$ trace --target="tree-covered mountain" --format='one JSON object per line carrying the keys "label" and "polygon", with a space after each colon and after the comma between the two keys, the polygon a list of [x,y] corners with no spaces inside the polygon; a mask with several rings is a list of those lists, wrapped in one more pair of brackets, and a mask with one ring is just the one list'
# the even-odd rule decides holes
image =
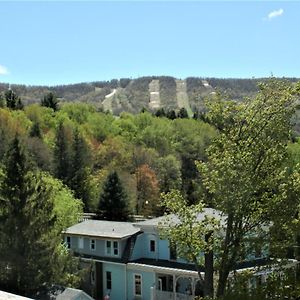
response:
{"label": "tree-covered mountain", "polygon": [[[178,110],[183,107],[191,114],[192,111],[203,110],[205,98],[219,91],[234,100],[241,100],[245,97],[252,97],[257,93],[258,89],[257,84],[266,79],[227,79],[211,78],[189,77],[183,80],[168,76],[148,76],[135,79],[126,78],[114,79],[107,81],[98,81],[86,83],[52,86],[30,86],[4,83],[0,83],[0,94],[6,91],[10,88],[20,97],[25,105],[32,103],[39,102],[46,94],[51,92],[62,102],[75,102],[93,103],[100,109],[111,111],[113,114],[118,115],[122,112],[139,113],[143,108],[151,111],[155,111],[160,108],[167,110],[172,109]],[[293,83],[297,78],[285,78]]]}

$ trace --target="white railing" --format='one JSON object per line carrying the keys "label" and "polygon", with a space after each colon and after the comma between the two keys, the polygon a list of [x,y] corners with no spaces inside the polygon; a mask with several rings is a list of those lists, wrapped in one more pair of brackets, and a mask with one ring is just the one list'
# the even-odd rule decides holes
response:
{"label": "white railing", "polygon": [[194,299],[193,296],[185,294],[177,293],[175,293],[175,299],[174,297],[174,293],[169,291],[166,291],[156,290],[156,297],[153,299],[158,300],[175,300],[173,299],[180,300],[192,300]]}

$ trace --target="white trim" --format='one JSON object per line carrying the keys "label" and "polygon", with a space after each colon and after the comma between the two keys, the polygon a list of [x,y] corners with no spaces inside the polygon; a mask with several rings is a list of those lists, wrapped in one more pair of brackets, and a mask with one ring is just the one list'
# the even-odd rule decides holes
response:
{"label": "white trim", "polygon": [[[120,244],[118,240],[111,240],[107,239],[106,241],[105,239],[105,252],[106,256],[113,257],[120,257]],[[110,244],[110,248],[107,247],[107,243],[109,242]],[[115,249],[116,249],[117,249],[117,254],[114,253]],[[116,243],[117,243],[117,247],[115,248],[114,245]],[[110,253],[109,254],[108,249],[110,249]]]}
{"label": "white trim", "polygon": [[[194,271],[179,269],[164,267],[157,266],[151,265],[142,264],[138,263],[130,263],[130,261],[127,265],[127,268],[131,270],[144,271],[150,271],[157,272],[165,274],[173,275],[174,274],[181,275],[185,275],[189,276],[198,277],[198,273],[195,271]],[[202,275],[205,275],[203,274],[205,273],[201,272]]]}
{"label": "white trim", "polygon": [[106,260],[102,260],[91,258],[78,257],[80,258],[80,260],[88,262],[97,262],[106,263],[118,265],[126,265],[125,263],[121,263],[108,261]]}
{"label": "white trim", "polygon": [[[113,251],[113,256],[119,257],[119,252],[120,254],[119,247],[119,242],[117,241],[113,241],[113,248],[112,246]],[[115,247],[115,243],[117,243],[117,247],[115,248],[114,245]],[[114,250],[117,249],[117,254],[114,253],[116,251]]]}
{"label": "white trim", "polygon": [[[133,286],[134,296],[136,297],[140,297],[141,299],[143,294],[142,289],[142,274],[136,273],[134,273],[133,276]],[[136,276],[139,276],[140,278],[140,290],[141,294],[136,294]]]}

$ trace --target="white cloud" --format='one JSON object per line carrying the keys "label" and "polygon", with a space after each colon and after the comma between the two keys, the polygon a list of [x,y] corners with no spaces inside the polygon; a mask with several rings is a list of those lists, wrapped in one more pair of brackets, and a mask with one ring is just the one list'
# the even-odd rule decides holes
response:
{"label": "white cloud", "polygon": [[269,13],[267,18],[270,20],[272,19],[280,16],[283,15],[284,12],[282,8],[278,10],[275,10]]}
{"label": "white cloud", "polygon": [[7,68],[5,66],[1,65],[0,66],[0,75],[5,75],[9,73]]}

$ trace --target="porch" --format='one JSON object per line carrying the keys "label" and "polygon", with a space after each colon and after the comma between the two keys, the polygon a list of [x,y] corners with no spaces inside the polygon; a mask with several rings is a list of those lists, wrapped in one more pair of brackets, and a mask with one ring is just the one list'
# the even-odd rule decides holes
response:
{"label": "porch", "polygon": [[156,273],[156,284],[151,289],[151,300],[163,300],[167,299],[174,300],[193,300],[195,296],[203,296],[202,288],[199,281],[199,278],[194,276],[190,276],[174,274],[168,274]]}

